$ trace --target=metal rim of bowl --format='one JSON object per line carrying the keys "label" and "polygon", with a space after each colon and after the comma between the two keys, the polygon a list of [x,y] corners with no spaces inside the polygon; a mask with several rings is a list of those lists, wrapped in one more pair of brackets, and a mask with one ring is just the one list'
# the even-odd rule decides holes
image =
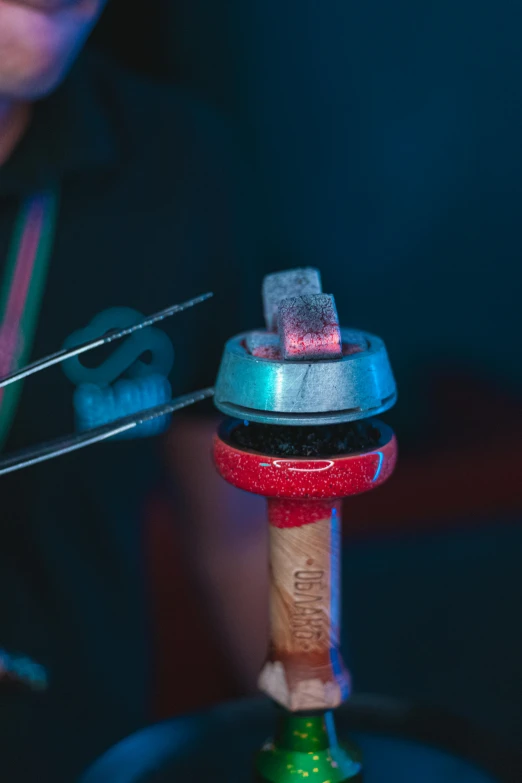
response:
{"label": "metal rim of bowl", "polygon": [[215,387],[214,403],[221,412],[232,417],[261,423],[311,426],[355,421],[382,413],[394,405],[397,398],[397,389],[384,343],[380,338],[365,332],[342,329],[343,341],[348,343],[356,338],[366,344],[367,350],[338,359],[312,362],[278,360],[255,357],[245,347],[246,333],[238,335],[226,343]]}

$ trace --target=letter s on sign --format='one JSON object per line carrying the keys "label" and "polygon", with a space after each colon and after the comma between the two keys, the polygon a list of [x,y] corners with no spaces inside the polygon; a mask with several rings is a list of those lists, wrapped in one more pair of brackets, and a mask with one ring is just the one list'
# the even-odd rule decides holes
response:
{"label": "letter s on sign", "polygon": [[[168,336],[162,331],[154,327],[146,327],[135,332],[121,342],[114,344],[115,349],[107,359],[96,367],[86,367],[80,362],[81,356],[76,356],[62,363],[62,369],[70,381],[76,386],[89,383],[102,387],[110,384],[123,375],[129,378],[138,378],[153,375],[168,377],[174,363],[174,349]],[[100,313],[84,328],[73,333],[64,343],[64,348],[72,348],[82,343],[102,336],[111,330],[132,326],[145,318],[142,314],[132,308],[111,308]],[[146,352],[150,352],[152,356],[151,363],[146,363],[139,358]]]}

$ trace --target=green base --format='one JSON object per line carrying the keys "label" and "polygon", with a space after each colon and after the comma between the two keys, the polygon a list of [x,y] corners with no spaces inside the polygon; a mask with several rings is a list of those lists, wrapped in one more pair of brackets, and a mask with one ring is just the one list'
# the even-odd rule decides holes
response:
{"label": "green base", "polygon": [[356,747],[346,743],[340,746],[337,740],[332,712],[327,712],[321,715],[305,716],[285,713],[280,718],[276,737],[262,748],[256,759],[257,780],[261,783],[295,783],[303,781],[307,783],[358,783],[362,780],[362,761],[360,752]]}

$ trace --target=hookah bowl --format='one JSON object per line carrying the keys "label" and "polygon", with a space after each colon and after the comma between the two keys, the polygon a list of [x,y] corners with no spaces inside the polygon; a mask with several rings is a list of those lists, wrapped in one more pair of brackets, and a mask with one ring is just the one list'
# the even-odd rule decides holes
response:
{"label": "hookah bowl", "polygon": [[[349,694],[349,678],[339,652],[339,588],[340,506],[342,498],[378,487],[391,473],[396,460],[396,439],[389,428],[374,418],[393,405],[397,393],[383,342],[375,336],[338,327],[333,303],[321,310],[319,318],[309,316],[321,288],[317,270],[301,269],[266,277],[263,288],[267,329],[237,336],[226,344],[215,392],[216,407],[228,417],[214,438],[214,458],[218,471],[232,485],[267,497],[271,548],[271,644],[259,685],[277,706],[277,724],[271,740],[265,741],[272,728],[274,709],[267,699],[241,700],[155,725],[119,743],[86,773],[82,783],[190,780],[243,783],[252,780],[251,761],[254,756],[256,781],[328,783],[367,781],[399,780],[422,782],[517,783],[522,779],[520,757],[490,735],[447,713],[384,699],[355,695],[337,709]],[[296,447],[281,455],[273,446],[284,432],[285,446],[301,446],[308,433],[321,436],[351,422],[374,435],[368,442],[352,441],[350,448],[322,449],[316,455],[302,455]],[[337,740],[335,722],[343,734],[352,732],[365,751],[364,760],[354,743]],[[259,427],[274,438],[239,438]]]}
{"label": "hookah bowl", "polygon": [[[372,417],[394,405],[396,388],[384,345],[379,338],[359,331],[340,329],[333,297],[322,294],[317,270],[291,270],[264,278],[264,304],[268,330],[241,334],[226,343],[215,392],[215,406],[227,416],[214,438],[213,458],[219,474],[234,487],[266,497],[270,538],[270,612],[271,624],[269,653],[259,679],[259,688],[281,707],[276,734],[263,747],[256,759],[257,780],[284,783],[303,777],[321,783],[362,780],[362,760],[356,746],[337,743],[332,711],[350,696],[350,678],[340,654],[340,564],[342,499],[380,486],[393,472],[397,455],[396,439],[390,428]],[[323,453],[312,456],[292,456],[300,436],[324,437],[326,425],[330,433],[349,422],[371,434],[367,447],[350,453]],[[289,444],[285,455],[274,448],[251,448],[236,436],[261,429],[264,443],[273,435],[277,439],[283,428]]]}
{"label": "hookah bowl", "polygon": [[277,781],[295,780],[305,773],[316,781],[356,781],[362,765],[355,746],[344,748],[337,743],[332,711],[350,695],[350,678],[342,660],[339,647],[340,613],[341,499],[375,488],[389,477],[395,465],[397,453],[396,438],[389,427],[373,419],[371,424],[379,433],[377,446],[368,451],[323,459],[293,458],[287,459],[238,448],[233,441],[235,430],[245,424],[229,418],[222,425],[214,440],[214,460],[220,475],[235,487],[267,498],[270,545],[271,582],[270,587],[271,634],[269,655],[259,678],[260,689],[282,707],[275,739],[265,745],[257,759],[257,768],[262,780]]}

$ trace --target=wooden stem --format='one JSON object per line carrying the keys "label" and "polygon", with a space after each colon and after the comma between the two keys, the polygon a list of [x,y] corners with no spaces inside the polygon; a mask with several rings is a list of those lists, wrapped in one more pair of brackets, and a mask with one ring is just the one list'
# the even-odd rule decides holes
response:
{"label": "wooden stem", "polygon": [[339,653],[340,619],[340,513],[341,501],[313,501],[268,499],[268,513],[270,525],[271,581],[270,594],[271,638],[269,658],[261,674],[259,684],[264,692],[291,711],[329,709],[337,706],[349,696],[350,680]]}

